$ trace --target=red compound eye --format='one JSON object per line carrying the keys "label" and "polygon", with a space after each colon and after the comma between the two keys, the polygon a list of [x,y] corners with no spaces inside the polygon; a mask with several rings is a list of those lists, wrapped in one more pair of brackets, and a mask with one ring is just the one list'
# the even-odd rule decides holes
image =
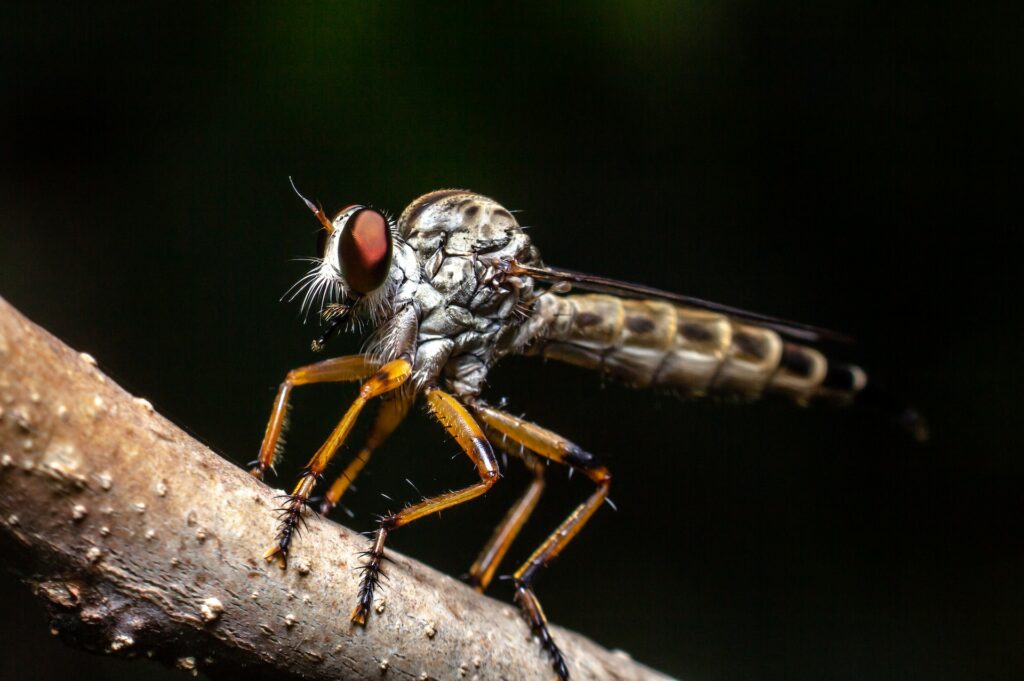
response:
{"label": "red compound eye", "polygon": [[351,288],[357,293],[367,294],[379,288],[387,279],[392,258],[393,246],[391,231],[387,221],[381,213],[369,208],[360,208],[346,222],[340,238],[339,253],[344,277]]}

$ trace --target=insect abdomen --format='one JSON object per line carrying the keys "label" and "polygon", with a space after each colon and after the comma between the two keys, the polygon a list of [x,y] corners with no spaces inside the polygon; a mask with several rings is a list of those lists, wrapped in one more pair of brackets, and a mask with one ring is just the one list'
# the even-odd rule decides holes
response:
{"label": "insect abdomen", "polygon": [[867,382],[863,371],[853,366],[831,364],[814,348],[786,342],[773,330],[737,322],[722,314],[676,306],[662,301],[625,299],[607,295],[588,294],[561,296],[545,311],[552,316],[543,337],[531,349],[531,353],[599,371],[636,387],[669,388],[696,396],[708,394],[731,395],[754,399],[765,393],[784,394],[803,404],[820,396],[844,401],[853,397]]}

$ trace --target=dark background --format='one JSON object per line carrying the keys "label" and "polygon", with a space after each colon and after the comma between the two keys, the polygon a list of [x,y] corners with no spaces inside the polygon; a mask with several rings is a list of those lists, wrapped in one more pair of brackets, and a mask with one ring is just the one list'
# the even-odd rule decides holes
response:
{"label": "dark background", "polygon": [[[1013,16],[939,6],[868,8],[857,3],[641,2],[498,8],[433,4],[219,6],[153,2],[144,9],[79,3],[3,4],[0,18],[0,294],[76,348],[90,352],[110,374],[239,464],[255,456],[276,385],[288,368],[314,360],[307,345],[317,331],[277,298],[305,269],[291,257],[313,255],[316,224],[288,186],[288,175],[329,210],[360,201],[396,211],[427,190],[458,185],[489,194],[519,214],[550,263],[641,282],[849,331],[862,342],[838,353],[873,369],[928,414],[935,440],[919,448],[871,414],[771,405],[713,405],[633,392],[569,367],[512,359],[494,371],[490,394],[608,458],[619,512],[604,509],[542,580],[537,591],[553,619],[684,679],[905,679],[1020,678],[1024,671],[1024,470],[1019,423],[1018,212],[1009,194],[1021,181],[1020,12]],[[180,678],[148,662],[104,659],[69,649],[49,637],[43,613],[12,575],[0,580],[0,678]],[[373,514],[418,496],[403,479],[429,493],[473,479],[453,443],[420,413],[408,421],[346,500],[359,530],[371,527]],[[462,573],[527,478],[517,469],[484,500],[395,534],[392,546],[453,574]],[[351,387],[323,386],[298,392],[283,487],[352,399]],[[551,469],[555,482],[503,571],[508,573],[589,489]],[[339,354],[359,347],[350,337],[331,346]]]}

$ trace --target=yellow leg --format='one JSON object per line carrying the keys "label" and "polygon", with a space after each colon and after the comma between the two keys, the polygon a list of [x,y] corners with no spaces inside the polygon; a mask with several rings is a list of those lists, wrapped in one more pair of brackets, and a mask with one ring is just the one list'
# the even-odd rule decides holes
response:
{"label": "yellow leg", "polygon": [[569,440],[543,427],[481,403],[473,403],[473,409],[477,416],[490,428],[504,435],[512,441],[543,457],[575,468],[585,472],[597,466],[597,458]]}
{"label": "yellow leg", "polygon": [[325,442],[313,456],[307,465],[304,473],[281,509],[281,524],[274,544],[265,552],[264,557],[268,562],[279,557],[282,568],[286,566],[287,554],[290,541],[302,519],[302,512],[315,485],[329,462],[348,435],[364,405],[371,399],[398,388],[411,376],[411,365],[406,359],[398,359],[385,364],[362,384],[359,394],[346,413]]}
{"label": "yellow leg", "polygon": [[372,454],[394,431],[406,416],[412,399],[402,393],[391,399],[385,400],[381,406],[364,446],[334,482],[321,503],[320,510],[321,515],[328,515],[338,503],[345,492],[368,462]]}
{"label": "yellow leg", "polygon": [[364,379],[375,371],[378,365],[361,354],[334,358],[292,370],[287,375],[279,387],[257,460],[250,473],[261,480],[267,468],[272,467],[279,452],[279,443],[285,424],[290,394],[294,386],[326,382],[356,381]]}
{"label": "yellow leg", "polygon": [[582,528],[607,497],[612,477],[606,468],[598,464],[594,456],[563,437],[534,424],[483,404],[474,404],[474,410],[486,425],[541,456],[573,467],[581,471],[597,485],[595,492],[564,521],[513,575],[515,582],[515,598],[532,630],[552,658],[554,668],[560,679],[568,679],[568,670],[561,652],[551,637],[546,617],[532,588],[532,584],[538,572],[553,561]]}
{"label": "yellow leg", "polygon": [[477,497],[487,491],[500,477],[498,465],[490,445],[481,428],[465,408],[452,396],[435,387],[426,390],[426,398],[431,411],[475,464],[480,482],[458,490],[438,495],[407,507],[398,513],[382,518],[370,550],[365,554],[367,559],[362,568],[363,573],[357,603],[351,614],[352,623],[365,626],[375,590],[381,576],[381,564],[384,559],[384,544],[390,531],[430,514],[441,511]]}
{"label": "yellow leg", "polygon": [[513,448],[505,435],[496,438],[491,436],[492,441],[516,457],[522,459],[533,475],[533,479],[524,493],[509,510],[469,569],[469,581],[477,591],[483,593],[492,581],[494,574],[510,547],[535,508],[545,487],[545,466],[534,456],[517,443]]}

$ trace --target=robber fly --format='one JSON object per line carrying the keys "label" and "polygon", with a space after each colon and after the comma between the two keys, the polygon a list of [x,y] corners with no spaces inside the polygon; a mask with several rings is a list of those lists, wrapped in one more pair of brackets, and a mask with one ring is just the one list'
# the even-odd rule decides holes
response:
{"label": "robber fly", "polygon": [[395,223],[379,211],[358,204],[344,208],[331,221],[318,206],[303,198],[322,226],[315,266],[296,286],[292,297],[302,296],[303,308],[317,307],[327,326],[313,347],[320,350],[338,328],[372,329],[363,354],[332,358],[290,371],[280,386],[252,474],[261,478],[277,457],[290,394],[295,386],[332,381],[360,381],[359,395],[309,463],[282,508],[278,533],[264,557],[285,566],[290,546],[315,487],[366,404],[378,397],[381,403],[363,447],[326,492],[319,510],[329,513],[376,450],[401,422],[419,397],[475,465],[480,480],[464,488],[430,497],[381,518],[363,562],[361,582],[350,620],[365,626],[379,581],[388,534],[416,520],[483,495],[501,478],[493,445],[522,460],[534,476],[526,492],[510,510],[469,570],[469,580],[482,593],[537,502],[544,486],[544,459],[572,468],[591,480],[596,488],[513,575],[516,602],[562,680],[569,678],[568,665],[551,635],[533,586],[537,574],[559,555],[608,497],[612,474],[595,456],[566,438],[487,402],[481,395],[489,370],[507,354],[538,356],[589,368],[639,388],[666,388],[694,396],[725,395],[751,399],[774,393],[803,404],[820,400],[851,402],[867,385],[866,373],[856,366],[829,361],[809,344],[824,340],[845,340],[838,334],[652,288],[545,266],[535,245],[511,213],[492,199],[466,190],[449,189],[432,192],[412,201]]}

